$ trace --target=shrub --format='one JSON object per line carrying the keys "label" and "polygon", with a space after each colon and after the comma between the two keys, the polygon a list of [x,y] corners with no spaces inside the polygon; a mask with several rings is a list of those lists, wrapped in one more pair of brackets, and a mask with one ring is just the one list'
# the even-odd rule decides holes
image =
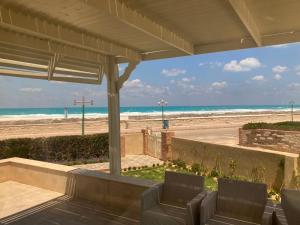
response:
{"label": "shrub", "polygon": [[4,140],[0,141],[0,159],[8,158],[13,157],[18,157],[38,160],[51,162],[55,162],[83,160],[92,159],[105,160],[109,159],[108,134],[96,134],[94,135],[89,135],[81,136],[77,135],[71,136],[62,136],[43,138],[26,138],[12,139]]}
{"label": "shrub", "polygon": [[236,160],[232,160],[234,159],[230,160],[229,167],[229,172],[230,170],[229,177],[234,177],[235,172],[236,170],[237,164]]}
{"label": "shrub", "polygon": [[175,165],[177,168],[184,169],[184,170],[188,168],[187,167],[185,161],[184,161],[180,159],[176,159],[178,160],[174,160],[172,161],[173,165]]}
{"label": "shrub", "polygon": [[192,172],[196,174],[199,174],[200,170],[200,164],[196,163],[193,163],[191,169]]}
{"label": "shrub", "polygon": [[215,177],[217,178],[222,176],[221,168],[220,166],[219,157],[217,157],[216,160],[215,165],[210,174],[211,177]]}
{"label": "shrub", "polygon": [[259,166],[260,167],[254,167],[251,172],[251,180],[252,182],[256,182],[263,183],[265,180],[265,170],[267,170],[263,167]]}
{"label": "shrub", "polygon": [[244,129],[268,129],[279,130],[296,131],[300,131],[300,122],[296,121],[284,121],[286,122],[270,123],[265,123],[261,122],[257,123],[249,123],[244,125],[243,128]]}

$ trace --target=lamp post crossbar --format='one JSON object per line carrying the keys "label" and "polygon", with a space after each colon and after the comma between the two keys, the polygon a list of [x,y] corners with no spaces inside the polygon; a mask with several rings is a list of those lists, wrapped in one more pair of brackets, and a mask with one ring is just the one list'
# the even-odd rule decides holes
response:
{"label": "lamp post crossbar", "polygon": [[85,128],[85,106],[86,104],[93,105],[93,100],[87,101],[86,101],[84,96],[83,95],[81,102],[80,100],[78,101],[79,100],[74,100],[74,104],[75,106],[77,105],[81,105],[82,107],[82,135],[84,135],[85,131],[84,126]]}

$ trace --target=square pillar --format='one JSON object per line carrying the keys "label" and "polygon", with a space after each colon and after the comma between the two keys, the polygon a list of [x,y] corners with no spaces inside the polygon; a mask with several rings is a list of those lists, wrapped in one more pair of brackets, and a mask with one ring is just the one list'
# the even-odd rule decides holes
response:
{"label": "square pillar", "polygon": [[172,137],[174,137],[176,132],[165,130],[161,132],[161,159],[164,161],[166,161],[172,158],[172,154],[171,143]]}
{"label": "square pillar", "polygon": [[118,81],[119,77],[118,70],[118,66],[113,56],[109,56],[108,62],[107,79],[108,103],[108,113],[109,135],[109,147],[110,169],[110,173],[116,175],[120,175],[121,171],[121,160],[120,137],[120,107],[119,94]]}
{"label": "square pillar", "polygon": [[151,131],[147,128],[145,129],[143,129],[141,130],[143,135],[143,153],[144,155],[148,155],[148,140],[150,132]]}

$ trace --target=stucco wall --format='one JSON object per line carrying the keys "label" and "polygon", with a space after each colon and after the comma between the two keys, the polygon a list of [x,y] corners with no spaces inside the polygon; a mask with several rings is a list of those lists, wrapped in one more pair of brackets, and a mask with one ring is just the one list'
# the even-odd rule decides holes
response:
{"label": "stucco wall", "polygon": [[239,129],[239,141],[240,145],[249,146],[256,146],[270,149],[278,151],[281,151],[295,153],[299,154],[300,152],[300,132],[292,131],[273,130],[263,129],[248,129],[250,130]]}
{"label": "stucco wall", "polygon": [[124,137],[124,147],[125,155],[136,155],[143,154],[143,136],[141,132],[139,133],[133,133],[121,135]]}
{"label": "stucco wall", "polygon": [[[210,171],[216,166],[216,159],[219,162],[221,169],[225,174],[229,174],[229,164],[231,160],[235,160],[237,162],[236,175],[247,177],[251,177],[251,171],[255,168],[265,168],[265,182],[271,187],[273,186],[279,188],[283,181],[288,186],[290,185],[293,172],[297,167],[297,155],[289,156],[283,155],[269,150],[263,151],[256,151],[243,148],[219,145],[184,139],[176,138],[172,138],[172,159],[183,159],[187,164],[202,163]],[[283,169],[279,166],[283,165]]]}

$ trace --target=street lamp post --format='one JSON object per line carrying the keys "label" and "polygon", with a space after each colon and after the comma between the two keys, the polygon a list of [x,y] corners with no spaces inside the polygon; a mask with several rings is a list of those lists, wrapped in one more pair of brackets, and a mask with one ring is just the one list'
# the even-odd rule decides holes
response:
{"label": "street lamp post", "polygon": [[161,106],[162,116],[162,128],[165,129],[164,120],[164,107],[167,106],[168,102],[163,99],[162,99],[158,102],[158,106],[159,104]]}
{"label": "street lamp post", "polygon": [[294,119],[293,112],[294,110],[294,106],[295,102],[294,101],[290,101],[289,103],[291,107],[291,120],[293,123]]}
{"label": "street lamp post", "polygon": [[85,104],[88,104],[93,105],[93,100],[89,101],[86,101],[84,96],[83,96],[81,101],[74,100],[74,106],[79,105],[79,104],[82,105],[82,135],[84,135],[84,129],[85,123],[84,125],[85,117]]}

